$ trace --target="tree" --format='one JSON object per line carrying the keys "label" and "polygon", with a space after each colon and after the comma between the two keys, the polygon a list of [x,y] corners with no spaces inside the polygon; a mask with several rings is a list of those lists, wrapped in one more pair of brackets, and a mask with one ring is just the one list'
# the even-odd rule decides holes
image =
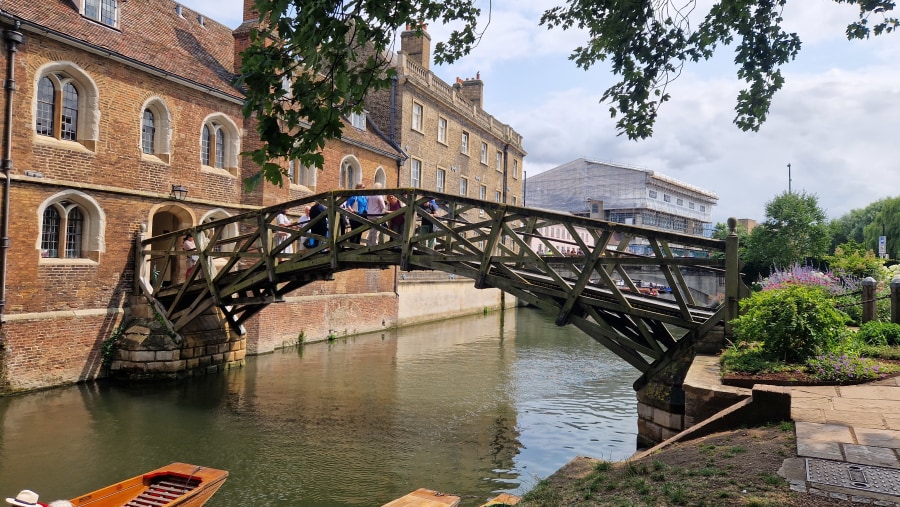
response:
{"label": "tree", "polygon": [[839,245],[852,241],[863,244],[870,249],[877,249],[877,237],[875,243],[869,243],[865,241],[863,232],[865,227],[875,221],[878,214],[889,199],[885,198],[874,202],[862,209],[854,209],[842,216],[832,221],[830,225],[832,232],[832,250]]}
{"label": "tree", "polygon": [[[575,49],[569,58],[585,70],[598,62],[610,60],[613,72],[622,79],[603,93],[601,101],[611,103],[610,112],[613,117],[620,116],[616,128],[631,139],[650,138],[659,107],[670,98],[665,88],[680,72],[685,62],[711,58],[718,45],[729,45],[736,41],[734,62],[738,65],[737,76],[748,84],[738,95],[734,123],[743,130],[757,131],[766,118],[773,95],[785,83],[779,67],[794,59],[800,50],[801,42],[797,34],[783,31],[781,12],[788,0],[717,0],[694,31],[690,27],[698,0],[632,0],[620,1],[598,0],[567,0],[567,5],[547,10],[540,21],[543,25],[565,29],[576,27],[589,31],[588,43]],[[900,20],[886,15],[894,9],[894,0],[833,0],[837,2],[860,6],[859,20],[848,25],[846,32],[848,39],[863,39],[896,29]],[[880,16],[880,21],[870,24],[871,15]]]}
{"label": "tree", "polygon": [[755,272],[764,276],[769,273],[772,267],[786,268],[795,263],[821,260],[828,251],[830,244],[830,231],[827,224],[825,212],[820,208],[815,194],[784,192],[766,203],[766,217],[763,223],[754,228],[741,251],[741,257],[749,269],[745,269],[745,273]]}
{"label": "tree", "polygon": [[879,238],[883,233],[886,237],[886,252],[889,257],[896,259],[900,253],[900,198],[889,198],[883,200],[883,204],[870,223],[865,226],[863,230],[864,242],[866,246],[878,251],[878,246]]}
{"label": "tree", "polygon": [[[447,40],[435,44],[435,63],[451,63],[469,52],[479,38],[476,0],[355,0],[257,0],[261,26],[252,32],[250,44],[242,56],[242,74],[238,83],[246,89],[245,117],[256,117],[262,146],[249,154],[263,169],[250,183],[266,179],[281,185],[282,172],[272,160],[286,157],[299,159],[303,164],[322,166],[323,159],[317,153],[328,139],[341,136],[340,115],[360,110],[367,91],[389,86],[392,76],[387,51],[396,32],[403,26],[420,27],[430,22],[458,24]],[[602,101],[611,103],[610,111],[620,132],[635,140],[651,137],[659,107],[671,97],[665,90],[686,62],[712,58],[717,46],[734,44],[737,76],[748,84],[737,96],[735,123],[744,130],[757,130],[765,119],[774,93],[784,85],[779,67],[795,58],[801,46],[799,36],[783,31],[781,12],[787,0],[717,0],[693,31],[690,26],[699,0],[565,0],[565,4],[546,10],[539,23],[549,28],[579,28],[588,31],[587,43],[575,49],[569,58],[584,70],[607,59],[620,81],[605,91]],[[859,19],[846,27],[848,39],[861,39],[895,30],[900,21],[887,15],[894,10],[894,0],[832,0],[860,7]]]}

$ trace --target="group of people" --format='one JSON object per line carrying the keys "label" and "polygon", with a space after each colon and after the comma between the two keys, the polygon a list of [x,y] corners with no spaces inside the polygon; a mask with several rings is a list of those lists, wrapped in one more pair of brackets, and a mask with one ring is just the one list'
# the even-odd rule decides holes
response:
{"label": "group of people", "polygon": [[73,507],[73,504],[67,500],[57,500],[48,504],[39,502],[39,495],[33,491],[29,490],[23,490],[14,498],[6,498],[6,501],[9,506],[24,507]]}
{"label": "group of people", "polygon": [[[379,217],[402,208],[403,204],[395,194],[384,195],[353,195],[340,207],[349,213],[349,217],[342,216],[340,227],[341,234],[363,227],[364,222],[359,219]],[[329,228],[327,219],[315,220],[328,209],[322,204],[317,202],[310,206],[306,206],[300,218],[293,224],[286,214],[286,210],[282,210],[276,217],[276,224],[280,226],[301,228],[312,222],[309,229],[310,237],[300,237],[301,248],[309,249],[318,247],[321,238],[329,236]],[[364,244],[361,230],[348,238],[349,243],[376,245],[382,242],[381,233],[374,227],[369,229]],[[390,218],[387,225],[390,230],[397,233],[402,232],[405,222],[405,215],[399,214]],[[290,239],[291,233],[279,230],[275,235],[276,243],[280,244]],[[434,215],[439,209],[433,198],[424,205],[424,209]],[[422,232],[433,232],[433,224],[423,220]],[[293,244],[283,247],[282,253],[293,253]],[[367,188],[364,184],[360,183],[354,187],[358,190]],[[373,188],[377,189],[382,188],[381,183],[374,183]]]}

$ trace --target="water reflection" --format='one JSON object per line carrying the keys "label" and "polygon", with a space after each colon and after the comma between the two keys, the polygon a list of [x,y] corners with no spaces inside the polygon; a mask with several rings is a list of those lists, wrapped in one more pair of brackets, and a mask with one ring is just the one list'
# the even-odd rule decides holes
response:
{"label": "water reflection", "polygon": [[230,470],[232,476],[207,505],[213,507],[258,505],[323,506],[376,506],[423,486],[463,496],[463,506],[477,505],[497,491],[522,492],[578,454],[619,460],[633,453],[636,429],[635,398],[631,385],[638,373],[578,330],[557,327],[536,310],[520,309],[506,313],[502,321],[498,313],[310,345],[249,359],[246,368],[169,385],[87,385],[1,399],[0,493],[9,496],[26,487],[39,492],[43,500],[72,496],[177,460]]}

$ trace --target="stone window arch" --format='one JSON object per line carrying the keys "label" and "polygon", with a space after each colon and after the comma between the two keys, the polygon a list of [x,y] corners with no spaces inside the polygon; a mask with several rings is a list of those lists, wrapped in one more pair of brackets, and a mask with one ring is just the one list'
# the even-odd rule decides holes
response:
{"label": "stone window arch", "polygon": [[224,114],[217,113],[207,117],[204,121],[201,129],[200,138],[201,163],[202,167],[226,171],[233,176],[238,176],[238,161],[240,150],[239,130],[234,121]]}
{"label": "stone window arch", "polygon": [[362,169],[359,161],[354,155],[346,155],[342,161],[340,167],[340,178],[339,183],[341,188],[349,189],[353,189],[356,185],[362,181]]}
{"label": "stone window arch", "polygon": [[170,163],[171,151],[171,114],[165,102],[160,97],[154,97],[149,99],[143,104],[141,116],[141,134],[140,145],[142,155],[153,156],[166,163]]}
{"label": "stone window arch", "polygon": [[99,92],[95,82],[80,67],[70,62],[53,62],[42,67],[36,74],[34,104],[33,108],[35,121],[34,130],[37,142],[55,140],[78,143],[90,150],[95,150],[99,135],[100,112],[99,107]]}
{"label": "stone window arch", "polygon": [[103,210],[93,198],[80,191],[70,189],[58,193],[45,200],[38,208],[37,216],[39,227],[39,234],[35,245],[42,259],[87,259],[98,261],[100,253],[105,252],[105,229],[106,219]]}
{"label": "stone window arch", "polygon": [[373,182],[381,184],[381,188],[386,188],[387,184],[386,183],[386,174],[383,167],[380,166],[376,169]]}

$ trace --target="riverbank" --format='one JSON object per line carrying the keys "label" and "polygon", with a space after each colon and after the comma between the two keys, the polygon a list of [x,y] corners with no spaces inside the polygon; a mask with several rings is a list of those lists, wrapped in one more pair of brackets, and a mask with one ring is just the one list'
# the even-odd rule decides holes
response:
{"label": "riverbank", "polygon": [[[763,388],[748,394],[719,382],[713,357],[699,356],[686,381],[693,384],[686,392],[690,406],[692,390],[708,398],[720,385],[723,395],[742,400],[648,451],[640,453],[623,462],[610,463],[579,456],[532,490],[522,505],[685,505],[837,507],[862,504],[900,506],[900,394],[900,379],[891,378],[856,386],[801,386],[789,388]],[[765,414],[780,422],[740,429],[741,421],[754,421],[754,414]]]}

